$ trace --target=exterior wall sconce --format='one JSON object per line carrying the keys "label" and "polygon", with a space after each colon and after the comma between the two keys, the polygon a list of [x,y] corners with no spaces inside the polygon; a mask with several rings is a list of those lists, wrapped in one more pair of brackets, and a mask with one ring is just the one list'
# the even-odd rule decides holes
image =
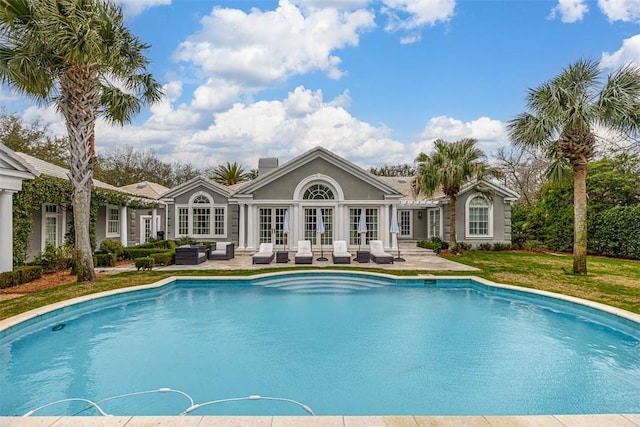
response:
{"label": "exterior wall sconce", "polygon": [[422,219],[423,215],[422,209],[421,211],[420,209],[417,213],[417,217],[420,219]]}

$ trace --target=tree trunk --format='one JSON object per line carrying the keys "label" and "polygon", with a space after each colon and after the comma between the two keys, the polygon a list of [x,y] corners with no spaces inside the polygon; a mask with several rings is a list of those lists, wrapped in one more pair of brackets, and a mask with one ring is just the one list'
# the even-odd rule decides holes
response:
{"label": "tree trunk", "polygon": [[65,118],[70,144],[70,177],[72,188],[72,202],[74,213],[75,247],[75,269],[78,282],[95,281],[96,277],[93,263],[90,233],[90,212],[93,171],[95,164],[95,154],[93,150],[93,137],[100,96],[100,87],[97,74],[89,67],[70,67],[60,79],[61,91],[60,109]]}
{"label": "tree trunk", "polygon": [[457,200],[455,195],[449,195],[450,209],[450,239],[449,246],[452,251],[457,251],[456,223],[456,200]]}
{"label": "tree trunk", "polygon": [[587,164],[586,160],[574,164],[574,250],[573,273],[579,275],[587,275],[587,197],[586,188]]}

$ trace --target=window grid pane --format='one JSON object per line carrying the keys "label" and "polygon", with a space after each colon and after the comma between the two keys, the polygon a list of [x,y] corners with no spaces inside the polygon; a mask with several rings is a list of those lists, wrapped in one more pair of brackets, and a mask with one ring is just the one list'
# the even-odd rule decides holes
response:
{"label": "window grid pane", "polygon": [[110,208],[109,207],[107,217],[108,215],[107,232],[110,234],[119,234],[119,210],[114,208]]}
{"label": "window grid pane", "polygon": [[260,243],[270,243],[272,239],[272,216],[270,208],[259,208],[259,235]]}
{"label": "window grid pane", "polygon": [[401,236],[411,236],[411,211],[407,210],[399,210],[400,222],[399,227]]}
{"label": "window grid pane", "polygon": [[193,208],[193,235],[210,235],[211,212],[211,208]]}
{"label": "window grid pane", "polygon": [[429,212],[429,237],[440,237],[440,209],[430,209]]}
{"label": "window grid pane", "polygon": [[[365,208],[365,220],[367,227],[367,231],[365,240],[365,244],[368,244],[370,240],[378,240],[378,208]],[[357,232],[359,220],[362,208],[349,208],[349,245],[358,245],[360,241],[360,234]]]}
{"label": "window grid pane", "polygon": [[[304,238],[311,241],[313,246],[318,244],[316,228],[317,223],[316,208],[305,208],[304,217]],[[333,208],[321,208],[325,233],[321,236],[322,245],[331,245],[333,242]]]}
{"label": "window grid pane", "polygon": [[469,235],[488,235],[488,207],[469,207]]}
{"label": "window grid pane", "polygon": [[45,245],[50,244],[57,246],[57,218],[53,217],[47,217],[45,224]]}
{"label": "window grid pane", "polygon": [[188,227],[188,208],[178,208],[178,235],[187,235],[189,234]]}
{"label": "window grid pane", "polygon": [[304,194],[303,199],[308,200],[333,200],[334,196],[332,190],[325,185],[321,184],[314,184],[307,189]]}
{"label": "window grid pane", "polygon": [[214,208],[214,234],[220,236],[225,234],[225,208]]}

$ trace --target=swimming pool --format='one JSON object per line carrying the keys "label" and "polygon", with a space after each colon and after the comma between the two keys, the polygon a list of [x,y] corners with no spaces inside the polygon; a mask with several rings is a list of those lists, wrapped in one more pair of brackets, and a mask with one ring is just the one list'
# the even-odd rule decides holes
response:
{"label": "swimming pool", "polygon": [[[573,303],[499,287],[471,279],[406,278],[338,272],[301,272],[253,278],[199,279],[178,280],[156,289],[130,292],[94,300],[50,313],[0,332],[0,415],[20,415],[50,402],[76,396],[96,401],[117,395],[164,388],[185,391],[196,402],[254,395],[288,398],[306,404],[318,415],[426,414],[431,415],[513,414],[640,413],[640,327],[633,321]],[[192,404],[185,396],[177,393],[151,393],[102,402],[100,406],[111,415],[178,415]],[[302,415],[303,408],[289,402],[253,400],[218,404],[195,409],[193,414]],[[75,402],[43,408],[37,415],[76,414],[88,404]],[[94,408],[80,414],[96,415]]]}

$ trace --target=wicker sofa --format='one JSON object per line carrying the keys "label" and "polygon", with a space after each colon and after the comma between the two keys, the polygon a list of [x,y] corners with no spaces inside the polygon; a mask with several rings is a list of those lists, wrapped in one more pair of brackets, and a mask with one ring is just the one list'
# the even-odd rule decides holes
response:
{"label": "wicker sofa", "polygon": [[175,265],[195,265],[200,264],[206,261],[208,256],[206,246],[202,245],[184,245],[176,248],[175,255]]}
{"label": "wicker sofa", "polygon": [[234,258],[235,254],[235,247],[234,243],[230,242],[217,242],[210,245],[209,258],[211,260],[229,260]]}

